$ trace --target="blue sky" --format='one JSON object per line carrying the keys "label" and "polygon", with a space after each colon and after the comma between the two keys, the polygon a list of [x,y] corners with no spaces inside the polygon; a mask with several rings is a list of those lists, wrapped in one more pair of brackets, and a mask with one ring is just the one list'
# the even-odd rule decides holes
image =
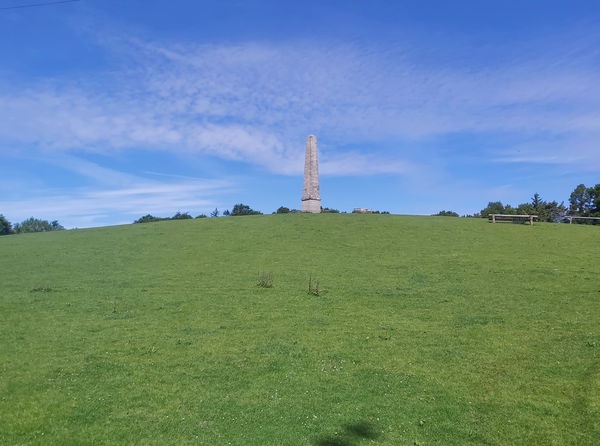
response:
{"label": "blue sky", "polygon": [[40,2],[0,0],[0,213],[15,223],[33,215],[75,228],[127,223],[147,213],[166,217],[179,211],[197,214],[230,208],[240,201],[268,214],[281,205],[300,209],[305,138],[312,133],[319,137],[322,205],[345,210],[363,206],[403,214],[430,214],[444,209],[473,214],[495,199],[514,204],[528,201],[535,191],[547,200],[565,200],[578,183],[600,183],[600,1],[521,1],[283,1],[89,0],[29,8],[1,9]]}

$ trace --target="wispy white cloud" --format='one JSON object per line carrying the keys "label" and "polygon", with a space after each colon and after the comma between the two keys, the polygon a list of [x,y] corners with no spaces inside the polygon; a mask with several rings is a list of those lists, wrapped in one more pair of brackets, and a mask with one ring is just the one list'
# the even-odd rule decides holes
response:
{"label": "wispy white cloud", "polygon": [[171,176],[155,180],[125,173],[70,156],[63,155],[53,161],[65,169],[91,179],[93,184],[87,187],[43,189],[29,188],[27,197],[19,196],[13,198],[5,196],[0,202],[0,208],[5,216],[16,222],[28,218],[33,213],[46,219],[57,219],[67,227],[79,227],[98,226],[119,221],[131,223],[134,219],[149,213],[160,216],[168,216],[178,211],[205,212],[216,207],[218,197],[234,190],[234,184],[228,180],[215,180],[189,177]]}
{"label": "wispy white cloud", "polygon": [[[322,173],[344,175],[391,173],[409,175],[428,162],[418,152],[396,149],[379,156],[369,147],[383,141],[420,141],[460,132],[482,133],[489,132],[532,135],[560,135],[566,145],[548,145],[542,155],[535,146],[507,147],[504,153],[493,155],[507,162],[537,162],[570,163],[584,159],[589,167],[600,165],[600,152],[594,142],[600,137],[600,127],[596,107],[600,100],[600,74],[589,61],[593,54],[573,54],[568,47],[558,48],[551,54],[532,51],[530,59],[509,60],[484,69],[455,66],[422,66],[402,44],[390,49],[358,44],[300,42],[279,44],[160,44],[124,36],[104,42],[108,51],[122,54],[131,64],[105,73],[93,82],[52,80],[28,87],[0,84],[0,137],[13,147],[34,147],[54,153],[89,151],[103,153],[140,149],[207,155],[257,164],[271,171],[286,174],[301,174],[304,135],[315,132],[334,142],[323,154]],[[357,143],[364,149],[344,152],[333,144]]]}
{"label": "wispy white cloud", "polygon": [[168,185],[127,189],[111,189],[107,190],[83,188],[65,190],[51,191],[39,196],[32,195],[25,199],[0,201],[0,207],[5,215],[14,221],[20,221],[31,216],[32,212],[39,216],[50,219],[57,219],[67,227],[77,227],[98,226],[112,223],[120,219],[124,222],[130,223],[136,218],[148,213],[161,216],[170,216],[176,211],[204,212],[215,207],[215,197],[220,191],[201,184]]}

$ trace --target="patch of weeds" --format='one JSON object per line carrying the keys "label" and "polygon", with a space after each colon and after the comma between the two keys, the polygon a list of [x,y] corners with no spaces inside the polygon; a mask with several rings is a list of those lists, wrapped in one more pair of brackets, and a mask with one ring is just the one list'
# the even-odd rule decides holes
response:
{"label": "patch of weeds", "polygon": [[31,289],[30,292],[40,292],[47,293],[53,291],[52,288],[51,288],[47,286],[39,286],[41,287],[36,287]]}
{"label": "patch of weeds", "polygon": [[192,343],[192,341],[191,340],[183,339],[179,339],[176,341],[176,345],[191,345]]}
{"label": "patch of weeds", "polygon": [[159,350],[154,346],[152,346],[147,348],[140,353],[143,355],[148,355],[156,353]]}
{"label": "patch of weeds", "polygon": [[272,288],[273,286],[273,277],[272,272],[259,272],[257,276],[257,279],[256,284],[258,287],[265,288]]}
{"label": "patch of weeds", "polygon": [[322,294],[324,290],[320,288],[320,284],[318,280],[313,280],[312,277],[309,277],[308,288],[308,294],[318,296]]}

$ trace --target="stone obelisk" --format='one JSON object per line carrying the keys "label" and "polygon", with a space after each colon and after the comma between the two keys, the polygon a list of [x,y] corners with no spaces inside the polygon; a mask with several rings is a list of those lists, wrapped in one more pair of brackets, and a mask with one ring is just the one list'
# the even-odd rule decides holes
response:
{"label": "stone obelisk", "polygon": [[321,203],[319,182],[318,167],[317,138],[314,134],[307,137],[304,174],[304,188],[302,196],[302,211],[312,213],[321,213]]}

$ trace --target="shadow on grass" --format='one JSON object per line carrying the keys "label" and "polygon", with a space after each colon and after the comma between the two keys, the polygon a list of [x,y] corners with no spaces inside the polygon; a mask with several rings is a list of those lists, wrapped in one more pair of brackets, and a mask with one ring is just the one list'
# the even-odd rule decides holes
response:
{"label": "shadow on grass", "polygon": [[364,421],[360,421],[350,424],[344,424],[342,427],[342,431],[340,434],[332,435],[322,435],[313,440],[313,444],[316,446],[352,446],[357,445],[360,440],[367,439],[375,439],[379,437],[379,434],[375,431],[374,427],[371,423]]}

